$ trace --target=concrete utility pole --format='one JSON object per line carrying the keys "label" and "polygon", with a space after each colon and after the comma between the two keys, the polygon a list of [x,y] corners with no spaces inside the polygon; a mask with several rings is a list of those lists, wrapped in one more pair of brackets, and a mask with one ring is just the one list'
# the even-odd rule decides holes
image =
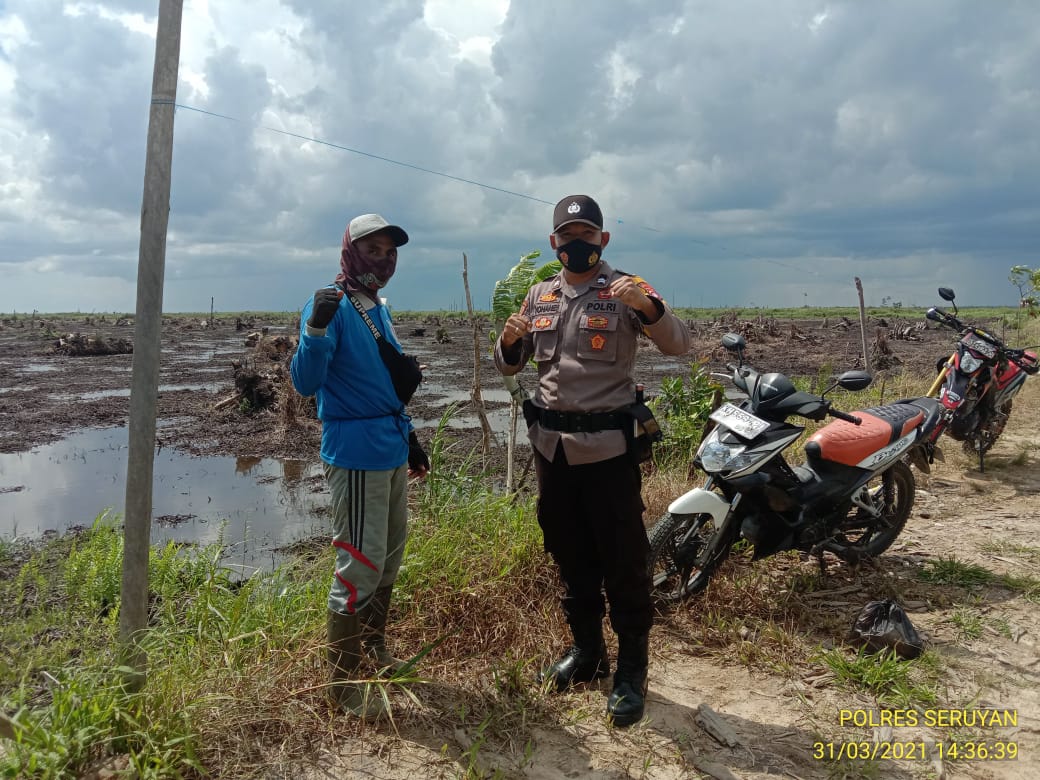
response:
{"label": "concrete utility pole", "polygon": [[125,504],[124,553],[120,613],[120,639],[124,663],[135,670],[136,675],[128,684],[138,689],[145,683],[147,659],[139,641],[147,625],[148,573],[152,503],[157,390],[159,376],[165,255],[171,181],[174,118],[178,73],[183,0],[159,0],[158,20],[142,206],[137,295],[130,405],[128,463]]}

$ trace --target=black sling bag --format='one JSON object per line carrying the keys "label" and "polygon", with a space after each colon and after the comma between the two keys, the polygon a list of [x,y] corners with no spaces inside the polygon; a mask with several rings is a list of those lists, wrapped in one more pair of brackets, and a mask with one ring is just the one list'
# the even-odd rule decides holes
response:
{"label": "black sling bag", "polygon": [[369,328],[376,341],[380,356],[389,373],[396,394],[402,403],[408,404],[422,380],[422,372],[417,358],[400,352],[384,338],[361,303],[349,290],[346,294]]}

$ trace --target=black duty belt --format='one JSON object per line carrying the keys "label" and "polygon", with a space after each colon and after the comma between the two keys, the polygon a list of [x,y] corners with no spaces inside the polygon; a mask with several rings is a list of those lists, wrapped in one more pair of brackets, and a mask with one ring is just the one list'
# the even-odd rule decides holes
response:
{"label": "black duty belt", "polygon": [[624,413],[619,412],[587,413],[563,412],[545,409],[538,409],[538,420],[544,428],[560,432],[571,433],[585,432],[590,433],[604,430],[623,429],[628,425],[632,425],[632,417]]}

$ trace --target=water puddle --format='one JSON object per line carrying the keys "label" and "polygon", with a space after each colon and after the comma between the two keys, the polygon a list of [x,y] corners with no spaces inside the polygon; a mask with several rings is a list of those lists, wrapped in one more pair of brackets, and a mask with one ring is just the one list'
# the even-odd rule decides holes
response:
{"label": "water puddle", "polygon": [[[274,549],[306,537],[327,533],[325,517],[328,500],[319,464],[308,465],[302,461],[235,457],[193,457],[163,448],[154,458],[152,544],[171,541],[204,544],[222,542],[227,550],[224,563],[251,568],[270,568],[281,562]],[[76,525],[89,525],[97,515],[109,507],[122,516],[125,496],[128,433],[125,428],[83,429],[62,441],[21,453],[0,454],[0,540],[17,536],[37,538],[47,531],[63,532]]]}
{"label": "water puddle", "polygon": [[[507,434],[509,427],[510,413],[508,407],[502,409],[488,410],[487,415],[490,428],[496,434]],[[447,427],[454,429],[477,429],[481,426],[479,420],[474,414],[464,416],[453,416],[448,420]],[[436,419],[413,417],[412,424],[417,429],[436,429],[440,424],[440,418]],[[519,437],[523,438],[526,427],[521,418],[518,424]]]}
{"label": "water puddle", "polygon": [[[62,401],[74,401],[79,400],[86,401],[117,397],[129,397],[131,393],[130,388],[118,388],[108,390],[88,391],[81,393],[51,394],[51,398]],[[158,386],[158,392],[198,391],[215,392],[225,386],[218,383],[209,383],[205,384],[170,384]]]}
{"label": "water puddle", "polygon": [[[465,403],[470,401],[472,392],[468,389],[462,390],[455,389],[451,390],[439,385],[424,386],[422,391],[428,403],[434,406],[440,406],[452,403]],[[506,403],[510,401],[510,394],[503,388],[492,389],[482,388],[481,395],[484,402]]]}

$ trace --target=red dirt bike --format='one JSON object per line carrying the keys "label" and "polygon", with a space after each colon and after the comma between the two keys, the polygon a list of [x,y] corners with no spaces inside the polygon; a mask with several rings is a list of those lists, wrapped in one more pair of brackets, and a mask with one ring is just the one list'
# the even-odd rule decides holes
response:
{"label": "red dirt bike", "polygon": [[942,407],[941,419],[922,448],[930,462],[934,456],[936,440],[945,432],[954,439],[962,442],[965,452],[978,455],[980,473],[984,470],[984,456],[993,446],[1003,431],[1012,408],[1012,400],[1024,383],[1027,375],[1035,375],[1040,368],[1034,348],[1011,349],[998,337],[979,327],[962,322],[957,316],[954,291],[949,288],[939,288],[938,295],[953,305],[953,315],[933,306],[927,311],[926,317],[958,332],[961,336],[956,349],[948,358],[941,358],[937,363],[938,375],[927,394],[931,398],[937,394]]}
{"label": "red dirt bike", "polygon": [[[929,436],[942,411],[934,398],[919,398],[849,413],[836,409],[824,395],[836,386],[853,391],[864,389],[873,379],[865,371],[847,371],[820,395],[799,391],[783,373],[761,373],[743,362],[744,337],[732,333],[724,335],[721,345],[738,356],[738,364],[729,364],[733,385],[747,396],[738,403],[724,403],[710,415],[716,425],[704,438],[693,462],[709,476],[705,484],[675,499],[649,532],[651,588],[657,602],[674,602],[703,590],[715,571],[742,538],[752,545],[755,560],[785,550],[797,549],[821,558],[825,550],[850,563],[879,555],[895,541],[911,513],[915,495],[915,477],[903,458]],[[800,439],[804,427],[787,420],[799,417],[820,422],[828,416],[838,418],[813,434],[805,445],[806,464],[790,466],[781,453]]]}

